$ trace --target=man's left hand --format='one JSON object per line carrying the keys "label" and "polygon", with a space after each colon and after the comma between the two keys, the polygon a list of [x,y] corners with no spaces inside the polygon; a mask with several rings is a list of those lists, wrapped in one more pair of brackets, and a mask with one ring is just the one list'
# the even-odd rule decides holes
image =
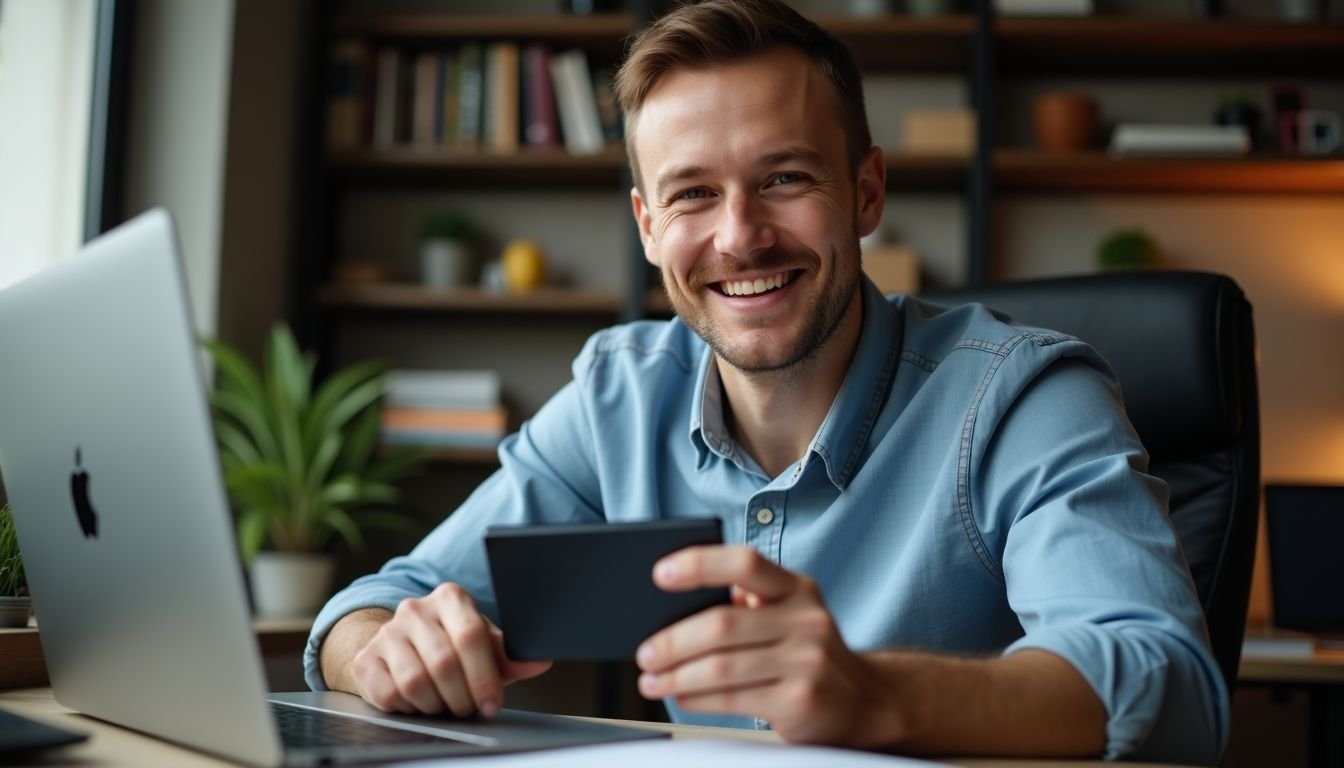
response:
{"label": "man's left hand", "polygon": [[654,567],[655,585],[670,592],[706,587],[731,587],[733,603],[708,609],[659,631],[642,644],[636,657],[642,672],[638,690],[648,698],[674,697],[679,707],[687,711],[754,716],[765,720],[787,741],[861,746],[869,738],[863,723],[883,708],[881,700],[892,692],[884,687],[879,670],[845,645],[814,581],[803,575],[787,571],[748,547],[702,546],[684,549],[660,560]]}

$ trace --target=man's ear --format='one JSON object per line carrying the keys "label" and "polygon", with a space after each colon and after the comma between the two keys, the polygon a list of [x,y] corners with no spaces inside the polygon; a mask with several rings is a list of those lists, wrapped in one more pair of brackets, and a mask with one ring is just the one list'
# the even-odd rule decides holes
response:
{"label": "man's ear", "polygon": [[651,213],[642,196],[637,186],[632,188],[630,193],[633,215],[637,225],[646,260],[654,266],[659,266],[656,244],[651,233]]}
{"label": "man's ear", "polygon": [[880,148],[875,146],[870,148],[858,166],[856,177],[856,214],[857,234],[861,238],[871,234],[877,227],[881,219],[885,204],[885,187],[886,171],[884,157]]}

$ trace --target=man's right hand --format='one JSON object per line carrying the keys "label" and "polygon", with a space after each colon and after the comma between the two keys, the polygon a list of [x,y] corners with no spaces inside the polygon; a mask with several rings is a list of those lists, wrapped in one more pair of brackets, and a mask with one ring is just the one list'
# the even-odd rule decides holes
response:
{"label": "man's right hand", "polygon": [[470,595],[458,585],[445,582],[424,598],[407,598],[399,604],[395,613],[376,608],[352,612],[336,623],[324,641],[319,656],[324,679],[330,688],[356,694],[385,712],[437,714],[446,710],[461,718],[478,713],[492,717],[503,705],[503,685],[542,674],[552,665],[549,661],[514,662],[505,655],[501,631],[479,611]]}

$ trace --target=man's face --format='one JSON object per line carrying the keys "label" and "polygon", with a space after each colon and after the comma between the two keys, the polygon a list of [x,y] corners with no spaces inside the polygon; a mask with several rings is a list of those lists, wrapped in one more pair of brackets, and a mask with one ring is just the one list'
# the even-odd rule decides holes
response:
{"label": "man's face", "polygon": [[880,218],[884,177],[879,153],[869,153],[856,179],[848,164],[838,98],[824,76],[797,50],[781,48],[728,65],[664,74],[651,89],[635,122],[633,136],[644,188],[631,193],[647,260],[660,268],[665,288],[678,315],[726,362],[743,371],[780,371],[807,359],[825,344],[856,297],[861,273],[858,238],[872,231]]}

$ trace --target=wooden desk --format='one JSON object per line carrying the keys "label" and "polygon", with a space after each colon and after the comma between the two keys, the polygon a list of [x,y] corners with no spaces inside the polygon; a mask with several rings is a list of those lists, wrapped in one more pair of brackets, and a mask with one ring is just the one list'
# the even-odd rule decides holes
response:
{"label": "wooden desk", "polygon": [[1303,690],[1309,696],[1308,757],[1310,765],[1344,766],[1344,651],[1318,649],[1311,657],[1287,658],[1243,654],[1238,673],[1238,686],[1264,688],[1274,691]]}
{"label": "wooden desk", "polygon": [[[32,763],[38,766],[80,766],[84,768],[98,768],[115,766],[193,768],[217,768],[234,764],[77,714],[56,703],[49,688],[29,688],[0,692],[0,707],[62,727],[87,733],[91,738],[82,744],[49,753],[44,762]],[[607,721],[670,732],[676,738],[755,740],[777,742],[778,738],[774,733],[627,721]],[[979,759],[958,758],[945,761],[952,765],[967,768],[1098,768],[1125,765],[1098,761]],[[1145,768],[1163,768],[1155,764],[1143,764]]]}

